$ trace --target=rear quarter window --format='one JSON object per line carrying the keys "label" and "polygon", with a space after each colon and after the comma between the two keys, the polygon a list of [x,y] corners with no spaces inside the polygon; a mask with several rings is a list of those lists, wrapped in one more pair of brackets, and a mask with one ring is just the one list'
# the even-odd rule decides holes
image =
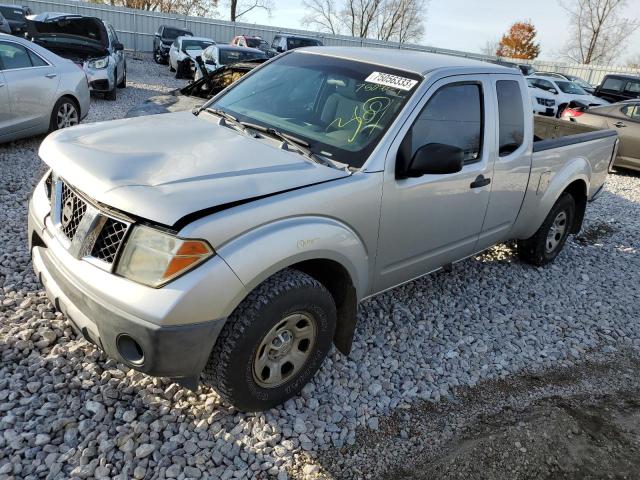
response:
{"label": "rear quarter window", "polygon": [[499,118],[499,156],[506,156],[512,153],[520,147],[524,140],[524,116],[522,95],[520,87],[518,82],[514,80],[500,80],[496,82],[496,89],[498,102]]}
{"label": "rear quarter window", "polygon": [[628,82],[625,87],[625,91],[635,94],[640,94],[640,81],[634,81],[632,82]]}

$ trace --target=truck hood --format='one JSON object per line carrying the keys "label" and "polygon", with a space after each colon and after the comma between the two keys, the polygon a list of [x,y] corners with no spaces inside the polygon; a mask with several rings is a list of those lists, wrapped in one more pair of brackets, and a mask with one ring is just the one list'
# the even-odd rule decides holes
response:
{"label": "truck hood", "polygon": [[41,145],[39,152],[41,159],[67,182],[94,200],[132,215],[168,226],[177,226],[184,217],[214,208],[349,176],[349,172],[313,163],[298,153],[281,149],[274,143],[261,139],[252,138],[228,127],[217,125],[217,117],[204,112],[196,117],[190,111],[88,124],[57,131],[47,137]]}

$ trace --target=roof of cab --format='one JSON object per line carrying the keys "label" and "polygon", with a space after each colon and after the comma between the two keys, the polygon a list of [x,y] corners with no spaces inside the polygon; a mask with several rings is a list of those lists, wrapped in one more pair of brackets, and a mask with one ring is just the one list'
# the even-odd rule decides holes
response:
{"label": "roof of cab", "polygon": [[418,51],[382,48],[344,47],[304,47],[292,51],[300,53],[308,53],[331,56],[403,70],[423,75],[432,71],[446,68],[469,69],[476,73],[521,74],[519,69],[506,67],[468,58]]}

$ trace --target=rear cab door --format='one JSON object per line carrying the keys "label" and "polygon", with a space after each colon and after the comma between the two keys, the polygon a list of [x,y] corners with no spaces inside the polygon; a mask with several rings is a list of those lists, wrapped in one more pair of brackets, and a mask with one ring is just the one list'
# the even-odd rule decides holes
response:
{"label": "rear cab door", "polygon": [[529,106],[528,87],[520,75],[502,75],[491,75],[491,90],[487,96],[490,101],[498,107],[497,115],[492,117],[493,145],[497,146],[491,153],[493,160],[493,167],[490,200],[476,250],[481,250],[508,238],[509,233],[516,220],[522,204],[529,179],[531,169],[533,124],[533,116],[529,114]]}
{"label": "rear cab door", "polygon": [[[384,290],[432,271],[447,263],[461,259],[474,253],[489,201],[495,149],[492,120],[496,114],[491,92],[492,87],[490,75],[460,75],[443,78],[434,83],[420,101],[391,145],[387,155],[384,178],[379,244],[376,265],[376,291]],[[450,174],[431,174],[407,178],[396,178],[397,158],[404,141],[404,147],[410,146],[410,156],[421,146],[431,143],[438,143],[456,146],[465,151],[465,163],[461,172]]]}

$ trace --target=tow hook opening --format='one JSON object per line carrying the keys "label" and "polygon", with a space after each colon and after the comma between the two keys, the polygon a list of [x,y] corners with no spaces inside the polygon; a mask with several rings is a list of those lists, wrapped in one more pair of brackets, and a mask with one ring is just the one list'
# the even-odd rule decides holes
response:
{"label": "tow hook opening", "polygon": [[144,362],[144,352],[141,346],[128,334],[120,334],[116,340],[116,344],[119,354],[128,362],[135,365],[142,365]]}

